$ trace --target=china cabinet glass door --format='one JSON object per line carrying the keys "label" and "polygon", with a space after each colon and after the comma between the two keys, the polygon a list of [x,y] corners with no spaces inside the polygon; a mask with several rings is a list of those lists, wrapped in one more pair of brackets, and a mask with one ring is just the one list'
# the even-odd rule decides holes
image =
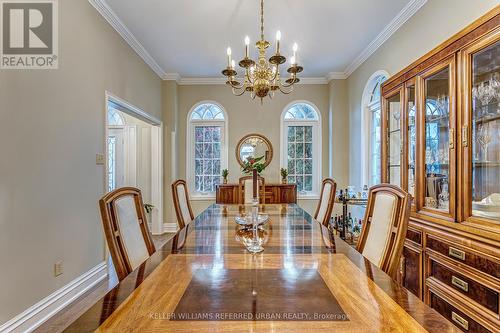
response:
{"label": "china cabinet glass door", "polygon": [[[468,75],[466,103],[466,121],[462,130],[463,134],[462,143],[465,147],[465,159],[466,165],[465,169],[470,179],[467,198],[466,213],[469,216],[491,220],[496,222],[500,221],[500,36],[499,32],[474,46],[466,52],[464,57],[466,63],[465,70]],[[467,133],[472,134],[468,141]]]}
{"label": "china cabinet glass door", "polygon": [[387,155],[386,159],[387,165],[387,182],[401,187],[401,162],[402,136],[401,129],[402,95],[401,91],[399,91],[386,99],[386,118],[385,120],[387,128]]}
{"label": "china cabinet glass door", "polygon": [[423,203],[424,210],[430,211],[435,214],[446,215],[454,218],[454,205],[455,173],[454,167],[455,159],[455,136],[454,131],[455,116],[453,111],[454,91],[454,58],[431,69],[423,76],[422,88],[423,90],[422,115],[424,122],[422,140],[424,169],[423,182]]}
{"label": "china cabinet glass door", "polygon": [[416,106],[415,83],[407,84],[406,93],[406,114],[407,112],[406,122],[407,126],[406,127],[407,132],[406,135],[407,148],[406,154],[407,158],[406,173],[406,189],[411,196],[413,201],[415,196],[416,182],[415,184],[416,176],[415,172],[416,168]]}

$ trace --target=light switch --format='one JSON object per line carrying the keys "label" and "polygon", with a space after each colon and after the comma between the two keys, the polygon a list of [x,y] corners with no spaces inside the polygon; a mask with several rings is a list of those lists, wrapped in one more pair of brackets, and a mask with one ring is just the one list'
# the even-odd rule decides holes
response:
{"label": "light switch", "polygon": [[105,163],[105,155],[103,154],[96,154],[96,165],[104,165]]}
{"label": "light switch", "polygon": [[63,273],[62,261],[61,261],[54,263],[54,276],[56,277],[62,275]]}

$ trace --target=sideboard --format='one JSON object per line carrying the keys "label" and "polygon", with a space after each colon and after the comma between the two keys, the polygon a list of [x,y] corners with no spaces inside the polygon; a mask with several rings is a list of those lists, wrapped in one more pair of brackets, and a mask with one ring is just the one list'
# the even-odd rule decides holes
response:
{"label": "sideboard", "polygon": [[[297,203],[297,189],[296,184],[265,184],[265,204],[280,204]],[[239,192],[239,184],[221,184],[216,186],[216,203],[221,204],[238,204]]]}

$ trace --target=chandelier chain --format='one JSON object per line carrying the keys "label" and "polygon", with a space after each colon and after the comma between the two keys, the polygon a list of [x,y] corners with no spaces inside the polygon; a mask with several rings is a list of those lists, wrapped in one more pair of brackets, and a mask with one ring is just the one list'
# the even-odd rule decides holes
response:
{"label": "chandelier chain", "polygon": [[261,40],[264,41],[264,0],[261,0]]}

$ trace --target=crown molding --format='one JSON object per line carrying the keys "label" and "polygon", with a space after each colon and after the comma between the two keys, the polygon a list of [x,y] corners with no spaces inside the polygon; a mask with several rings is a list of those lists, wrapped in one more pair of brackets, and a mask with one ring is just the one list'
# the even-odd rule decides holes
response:
{"label": "crown molding", "polygon": [[330,72],[326,77],[327,82],[331,81],[332,80],[338,80],[347,79],[348,77],[348,75],[344,72]]}
{"label": "crown molding", "polygon": [[162,80],[169,81],[176,81],[178,83],[180,82],[181,78],[180,74],[176,73],[165,73],[165,74],[162,78]]}
{"label": "crown molding", "polygon": [[354,60],[344,71],[347,77],[348,77],[359,67],[386,41],[409,19],[428,1],[426,0],[413,0],[407,4],[398,14],[379,34]]}
{"label": "crown molding", "polygon": [[[161,79],[175,81],[180,85],[210,85],[225,84],[225,79],[220,77],[212,78],[183,78],[177,73],[166,73],[163,69],[146,50],[104,0],[88,0],[91,5],[96,9],[132,48],[150,67]],[[411,0],[393,19],[361,53],[346,68],[343,72],[329,72],[326,77],[301,78],[300,84],[325,84],[334,79],[346,79],[358,68],[386,41],[425,4],[428,0]]]}
{"label": "crown molding", "polygon": [[131,32],[104,0],[87,0],[120,35],[129,45],[144,61],[160,78],[163,78],[166,74],[162,68],[146,50],[142,45],[135,37]]}

